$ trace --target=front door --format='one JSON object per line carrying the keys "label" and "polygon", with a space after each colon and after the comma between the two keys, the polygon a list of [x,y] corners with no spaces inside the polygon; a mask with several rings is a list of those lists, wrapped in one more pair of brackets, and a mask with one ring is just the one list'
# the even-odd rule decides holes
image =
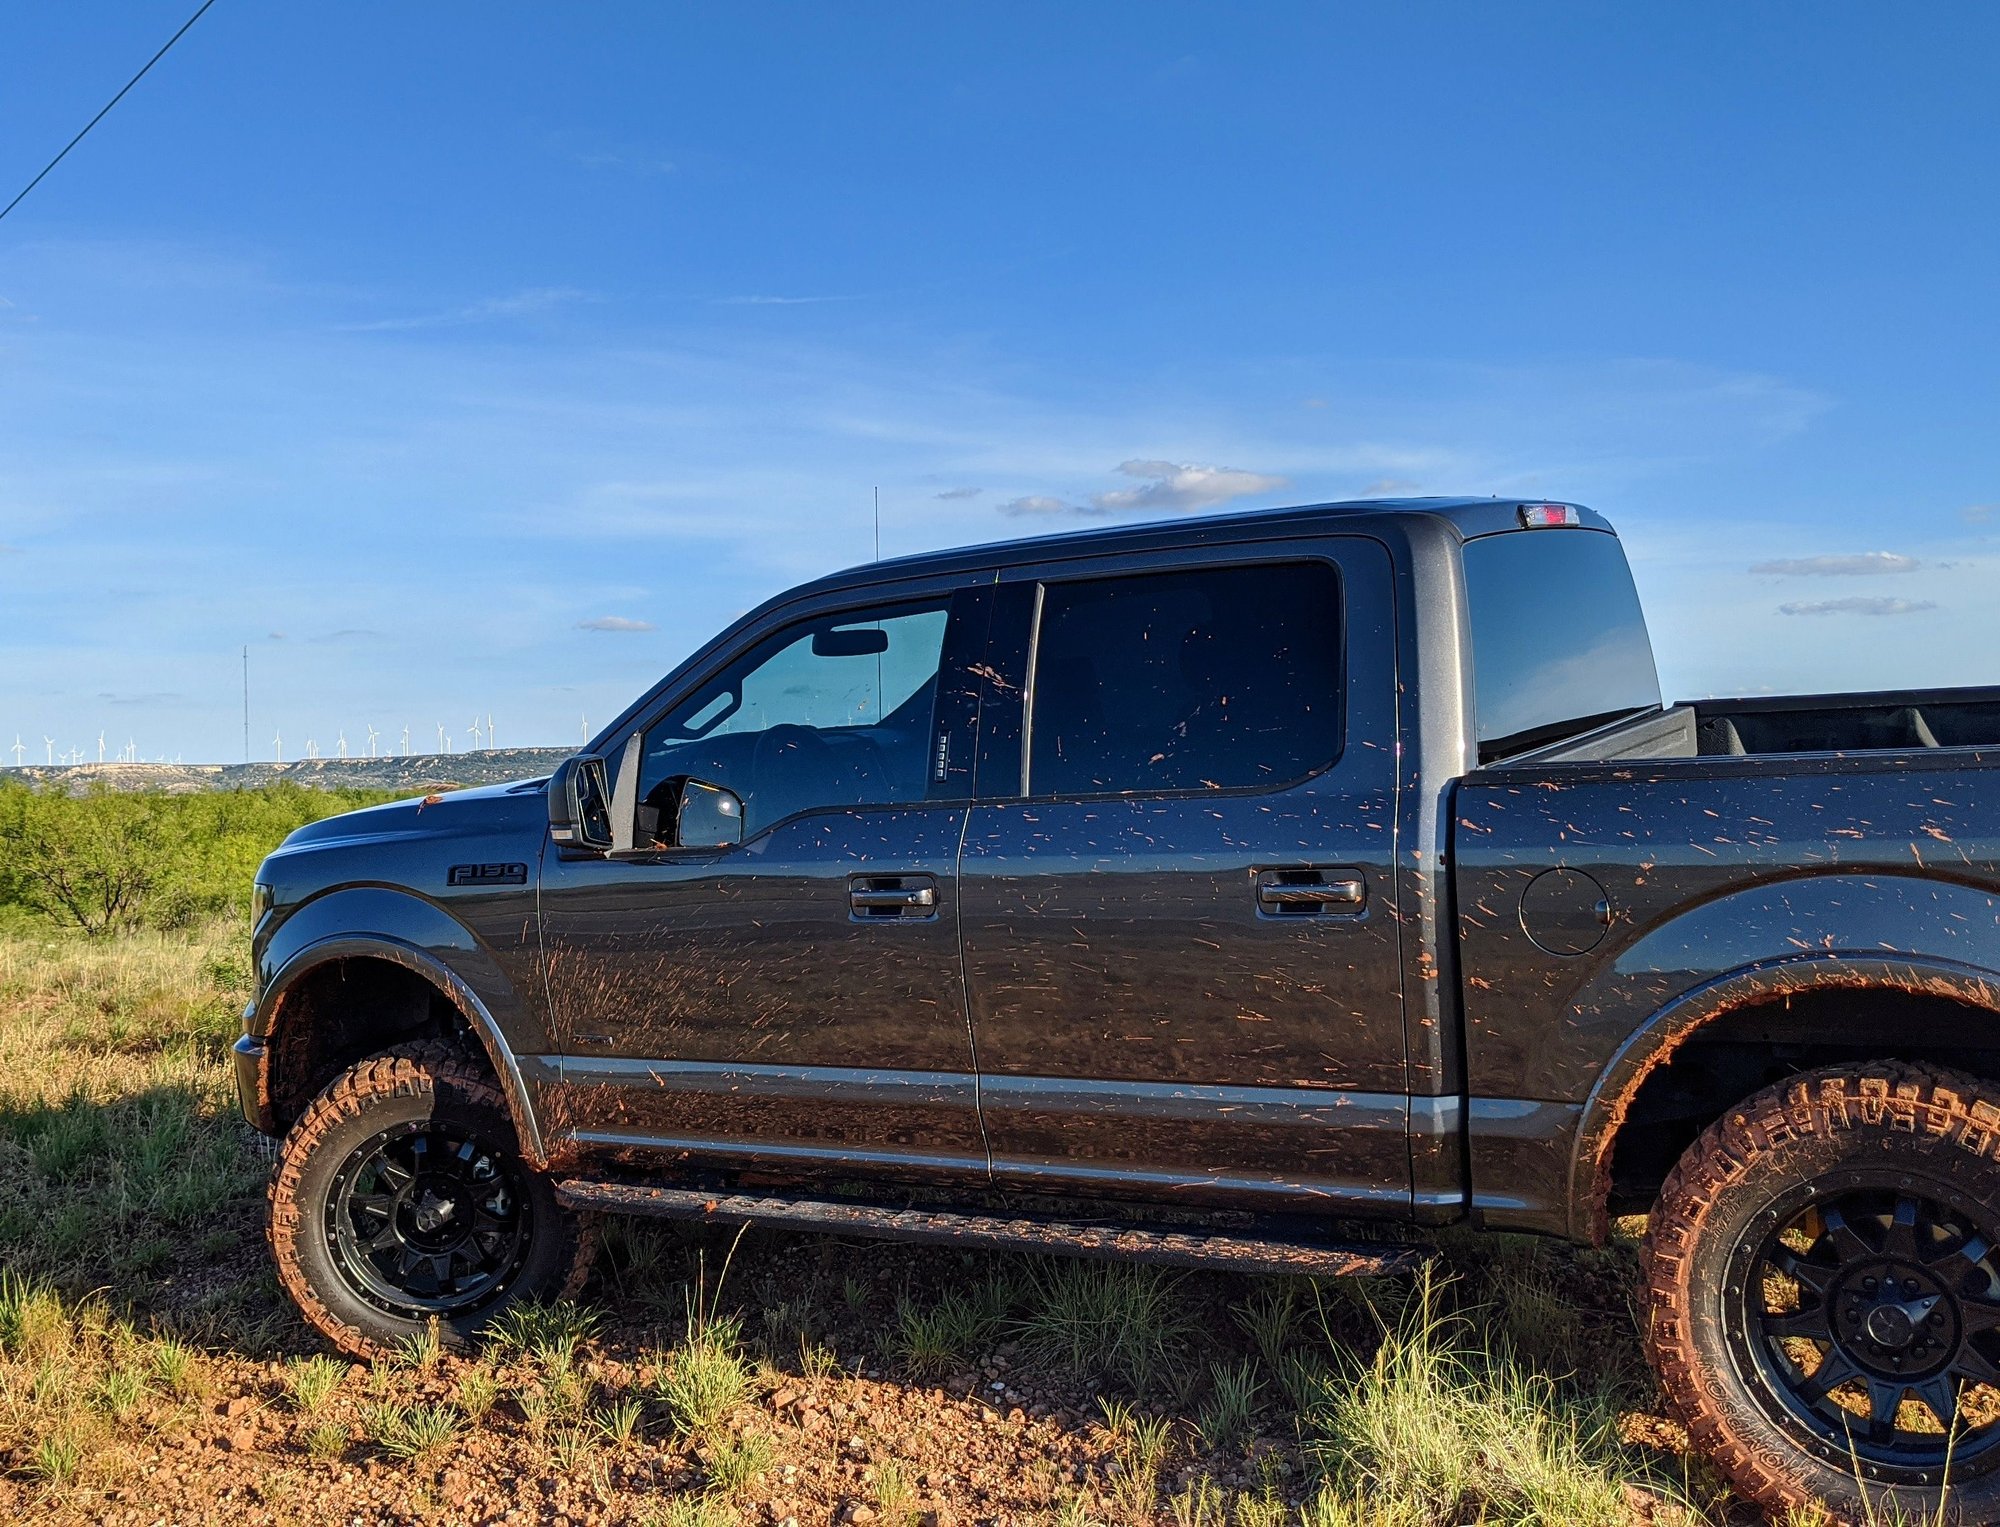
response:
{"label": "front door", "polygon": [[997,1182],[1029,1189],[1131,1192],[1250,1207],[1403,1213],[1410,1199],[1405,1058],[1394,875],[1396,725],[1391,563],[1379,542],[1349,537],[1299,548],[1246,548],[1235,565],[1052,566],[1000,590],[978,790],[961,859],[960,912],[984,1116]]}
{"label": "front door", "polygon": [[[974,710],[969,643],[984,638],[985,594],[962,593],[817,612],[751,639],[646,721],[636,753],[636,851],[600,858],[550,846],[542,882],[542,927],[550,1005],[562,1059],[562,1124],[580,1145],[682,1155],[691,1165],[987,1178],[959,959],[956,862],[967,809]],[[690,780],[722,786],[743,800],[743,842],[727,849],[679,849],[671,841],[672,804]]]}

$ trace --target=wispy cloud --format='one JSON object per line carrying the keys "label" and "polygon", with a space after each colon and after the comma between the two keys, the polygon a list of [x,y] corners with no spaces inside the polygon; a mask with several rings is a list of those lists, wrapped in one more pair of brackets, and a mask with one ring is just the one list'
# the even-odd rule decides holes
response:
{"label": "wispy cloud", "polygon": [[1138,488],[1109,490],[1093,496],[1092,507],[1100,512],[1117,512],[1132,509],[1155,509],[1189,511],[1216,506],[1249,496],[1276,491],[1287,483],[1283,477],[1230,468],[1155,460],[1126,460],[1117,468],[1122,474],[1143,480]]}
{"label": "wispy cloud", "polygon": [[1820,616],[1849,614],[1875,617],[1900,616],[1935,610],[1939,607],[1934,601],[1879,597],[1851,596],[1832,600],[1788,603],[1779,606],[1779,613],[1788,616]]}
{"label": "wispy cloud", "polygon": [[348,332],[388,332],[464,326],[528,316],[573,303],[591,300],[591,293],[571,287],[541,287],[525,289],[509,295],[485,299],[459,307],[427,314],[377,320],[341,326]]}
{"label": "wispy cloud", "polygon": [[330,644],[378,638],[383,634],[377,630],[366,628],[342,628],[306,639],[314,644]]}
{"label": "wispy cloud", "polygon": [[1120,464],[1116,470],[1141,482],[1137,487],[1102,490],[1080,505],[1048,495],[1033,495],[1012,499],[1000,505],[1001,512],[1013,515],[1079,514],[1096,515],[1141,511],[1187,512],[1216,507],[1244,497],[1276,491],[1287,484],[1283,477],[1239,469],[1161,460],[1131,459]]}
{"label": "wispy cloud", "polygon": [[617,170],[647,178],[674,173],[678,167],[673,160],[660,156],[639,152],[602,151],[575,154],[574,163],[586,168]]}
{"label": "wispy cloud", "polygon": [[102,702],[119,707],[161,705],[173,705],[181,703],[185,697],[179,692],[164,691],[162,692],[130,693],[100,692],[96,698]]}
{"label": "wispy cloud", "polygon": [[1385,478],[1376,481],[1363,488],[1356,496],[1362,499],[1407,497],[1419,493],[1421,485],[1414,481],[1392,478]]}
{"label": "wispy cloud", "polygon": [[1017,516],[1032,516],[1082,512],[1062,499],[1044,495],[1028,495],[1007,501],[999,506],[1002,513]]}
{"label": "wispy cloud", "polygon": [[1784,576],[1865,576],[1914,572],[1923,565],[1918,559],[1902,554],[1879,551],[1859,554],[1826,555],[1770,560],[1755,564],[1749,570],[1752,574]]}
{"label": "wispy cloud", "polygon": [[979,496],[984,490],[977,487],[958,487],[939,492],[934,495],[935,499],[947,501],[967,500]]}
{"label": "wispy cloud", "polygon": [[858,295],[809,295],[799,296],[760,294],[723,296],[711,300],[714,306],[793,306],[851,302],[861,300]]}
{"label": "wispy cloud", "polygon": [[1969,505],[1960,511],[1960,516],[1967,524],[1982,525],[1989,523],[2000,510],[2000,505],[1992,504]]}
{"label": "wispy cloud", "polygon": [[617,616],[603,616],[577,622],[577,629],[598,632],[621,633],[646,633],[656,630],[654,623],[646,620]]}

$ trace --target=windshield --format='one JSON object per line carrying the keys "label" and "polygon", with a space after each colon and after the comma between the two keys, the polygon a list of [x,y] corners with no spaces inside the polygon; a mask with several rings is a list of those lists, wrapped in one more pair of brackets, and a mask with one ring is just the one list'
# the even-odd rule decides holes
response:
{"label": "windshield", "polygon": [[1619,540],[1608,532],[1586,529],[1534,529],[1476,538],[1464,544],[1463,557],[1471,626],[1478,754],[1481,764],[1572,735],[1620,716],[1659,707],[1661,699],[1656,667],[1637,593]]}

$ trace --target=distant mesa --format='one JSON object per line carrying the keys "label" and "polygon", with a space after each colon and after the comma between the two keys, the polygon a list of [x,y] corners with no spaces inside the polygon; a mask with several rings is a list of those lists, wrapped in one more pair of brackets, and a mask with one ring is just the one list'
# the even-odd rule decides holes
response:
{"label": "distant mesa", "polygon": [[306,788],[344,788],[404,791],[417,795],[433,790],[512,782],[546,776],[575,750],[558,748],[507,748],[447,754],[226,764],[99,763],[52,765],[0,766],[0,780],[15,779],[38,785],[55,785],[79,794],[99,784],[113,790],[180,794],[261,787],[285,780]]}

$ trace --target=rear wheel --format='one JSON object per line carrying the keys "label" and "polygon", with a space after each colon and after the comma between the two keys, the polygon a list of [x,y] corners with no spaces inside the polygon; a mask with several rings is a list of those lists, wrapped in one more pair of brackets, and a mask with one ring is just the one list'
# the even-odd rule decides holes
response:
{"label": "rear wheel", "polygon": [[305,1111],[285,1142],[271,1190],[271,1237],[282,1281],[307,1318],[343,1351],[369,1358],[426,1329],[434,1319],[444,1344],[461,1347],[500,1312],[515,1303],[574,1291],[588,1270],[588,1228],[556,1202],[550,1183],[520,1159],[510,1118],[492,1076],[447,1045],[433,1043],[398,1048],[358,1064],[340,1077]]}
{"label": "rear wheel", "polygon": [[1749,1497],[1772,1509],[1822,1503],[1843,1520],[1871,1519],[1897,1511],[1967,1523],[2000,1521],[2000,1091],[1978,1080],[1936,1068],[1885,1063],[1814,1072],[1751,1098],[1705,1132],[1685,1154],[1663,1189],[1647,1236],[1648,1343],[1664,1386],[1698,1443]]}

